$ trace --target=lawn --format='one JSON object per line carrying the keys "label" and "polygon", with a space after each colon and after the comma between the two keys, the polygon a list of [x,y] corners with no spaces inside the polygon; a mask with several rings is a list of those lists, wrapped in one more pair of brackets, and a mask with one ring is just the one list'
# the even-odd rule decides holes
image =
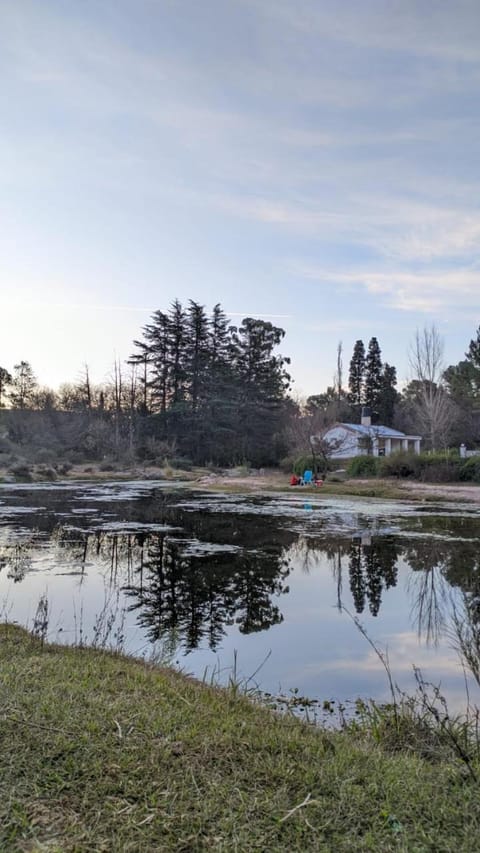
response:
{"label": "lawn", "polygon": [[475,766],[467,767],[451,749],[428,752],[416,749],[408,739],[379,738],[366,724],[332,732],[305,723],[292,716],[280,715],[232,689],[211,688],[168,668],[159,668],[105,651],[44,645],[21,628],[5,625],[0,628],[0,851],[13,851],[89,851],[373,851],[478,851],[480,832],[480,787]]}

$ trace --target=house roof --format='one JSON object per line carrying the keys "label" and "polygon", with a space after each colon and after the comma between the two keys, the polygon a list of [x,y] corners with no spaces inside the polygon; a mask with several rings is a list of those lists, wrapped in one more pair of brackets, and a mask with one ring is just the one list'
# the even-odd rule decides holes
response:
{"label": "house roof", "polygon": [[337,423],[328,429],[327,433],[336,428],[341,427],[346,429],[360,436],[368,437],[373,439],[378,438],[391,438],[417,440],[422,440],[422,436],[407,434],[398,430],[393,429],[384,425],[375,425],[367,426],[359,424],[345,423]]}
{"label": "house roof", "polygon": [[383,437],[400,438],[407,438],[406,434],[402,432],[383,425],[375,425],[367,426],[359,424],[341,423],[340,425],[366,436],[375,437],[379,436]]}

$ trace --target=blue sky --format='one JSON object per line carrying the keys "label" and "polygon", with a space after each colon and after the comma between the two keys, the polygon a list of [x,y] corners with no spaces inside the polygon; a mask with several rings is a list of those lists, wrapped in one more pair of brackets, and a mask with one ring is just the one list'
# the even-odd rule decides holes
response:
{"label": "blue sky", "polygon": [[345,372],[356,338],[378,337],[384,360],[397,365],[400,381],[408,377],[407,349],[416,328],[435,322],[444,338],[446,363],[460,361],[480,322],[479,270],[480,8],[477,0],[397,0],[201,0],[0,0],[0,244],[1,306],[0,365],[10,368],[21,359],[30,360],[42,384],[76,379],[86,361],[98,382],[107,376],[115,357],[127,358],[152,310],[167,307],[174,298],[222,304],[235,321],[248,314],[268,318],[287,330],[282,350],[289,355],[296,393],[316,393],[332,382],[338,340],[343,342]]}

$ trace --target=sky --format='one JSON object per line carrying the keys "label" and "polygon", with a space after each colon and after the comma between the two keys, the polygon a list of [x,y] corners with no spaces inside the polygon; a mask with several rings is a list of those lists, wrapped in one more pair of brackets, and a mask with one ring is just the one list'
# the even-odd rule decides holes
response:
{"label": "sky", "polygon": [[281,352],[290,357],[295,394],[317,394],[333,381],[338,341],[342,341],[345,375],[356,339],[378,338],[384,361],[396,365],[401,383],[410,377],[407,352],[416,330],[435,323],[444,340],[446,365],[461,360],[480,322],[480,4],[475,0],[242,0],[0,0],[0,365],[10,370],[22,359],[30,361],[40,382],[54,387],[79,377],[86,363],[95,382],[107,379],[115,358],[126,359],[153,311],[190,298],[211,308],[219,301],[236,324],[245,316],[263,317],[286,330]]}

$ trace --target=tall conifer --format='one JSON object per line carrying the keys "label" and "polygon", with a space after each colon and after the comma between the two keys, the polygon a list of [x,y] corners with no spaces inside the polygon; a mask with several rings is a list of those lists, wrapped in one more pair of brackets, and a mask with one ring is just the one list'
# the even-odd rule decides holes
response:
{"label": "tall conifer", "polygon": [[382,381],[382,370],[381,351],[376,337],[372,337],[370,341],[365,362],[364,402],[368,406],[373,410],[376,410],[380,401]]}
{"label": "tall conifer", "polygon": [[352,358],[350,362],[349,373],[349,400],[355,406],[360,406],[363,401],[363,391],[365,367],[365,348],[362,340],[357,340],[354,347]]}

